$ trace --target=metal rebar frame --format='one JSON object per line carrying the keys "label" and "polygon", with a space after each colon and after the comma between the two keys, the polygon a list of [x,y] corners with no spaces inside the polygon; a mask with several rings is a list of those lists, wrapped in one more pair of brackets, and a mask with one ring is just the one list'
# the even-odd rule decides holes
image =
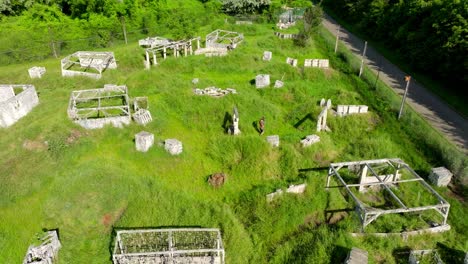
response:
{"label": "metal rebar frame", "polygon": [[[346,191],[354,201],[356,204],[356,211],[362,224],[363,229],[378,218],[379,216],[387,214],[405,213],[429,210],[433,209],[443,217],[443,225],[446,225],[450,207],[450,204],[427,183],[412,169],[400,159],[380,159],[376,160],[369,160],[335,163],[331,163],[328,172],[326,188],[330,188],[330,180],[334,175],[342,185],[337,187],[344,187]],[[407,207],[401,200],[392,190],[390,186],[395,184],[406,183],[408,182],[418,182],[434,196],[438,199],[438,204],[415,207]],[[360,187],[363,186],[380,186],[386,190],[399,206],[399,208],[393,209],[379,209],[367,206],[353,193],[350,187]],[[344,166],[354,166],[358,165],[367,168],[370,172],[372,176],[376,178],[378,182],[355,184],[347,184],[338,172]],[[400,180],[390,180],[382,178],[382,176],[377,174],[371,165],[386,165],[391,167],[398,171],[394,174],[396,175],[400,169],[406,169],[413,177],[412,179]]]}
{"label": "metal rebar frame", "polygon": [[[186,263],[187,259],[191,259],[195,263],[210,263],[225,264],[225,254],[220,230],[213,228],[178,228],[176,229],[148,229],[126,230],[118,230],[116,236],[113,256],[112,256],[114,264],[136,263],[133,260],[138,259],[138,263],[155,263],[155,261],[161,261],[161,263]],[[203,241],[197,241],[193,234],[206,235],[207,240]],[[151,245],[151,241],[146,241],[145,237],[152,239],[157,242]],[[207,241],[211,246],[206,246]]]}

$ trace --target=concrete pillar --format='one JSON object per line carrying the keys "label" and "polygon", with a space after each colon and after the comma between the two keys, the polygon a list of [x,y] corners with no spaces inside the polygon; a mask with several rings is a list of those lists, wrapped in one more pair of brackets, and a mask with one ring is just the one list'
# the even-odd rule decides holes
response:
{"label": "concrete pillar", "polygon": [[187,44],[184,44],[184,55],[186,58],[187,54]]}
{"label": "concrete pillar", "polygon": [[153,53],[153,63],[155,67],[157,64],[157,62],[156,53]]}
{"label": "concrete pillar", "polygon": [[166,54],[166,47],[164,47],[163,50],[163,57],[165,60],[167,55]]}
{"label": "concrete pillar", "polygon": [[146,53],[146,64],[148,68],[150,67],[150,63],[149,54],[147,50]]}
{"label": "concrete pillar", "polygon": [[197,39],[197,49],[201,48],[200,47],[200,39]]}

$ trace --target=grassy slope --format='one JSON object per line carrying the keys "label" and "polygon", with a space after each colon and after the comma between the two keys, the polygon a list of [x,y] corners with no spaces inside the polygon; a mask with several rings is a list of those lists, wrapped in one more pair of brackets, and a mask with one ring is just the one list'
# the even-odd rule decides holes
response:
{"label": "grassy slope", "polygon": [[[384,113],[377,114],[371,105],[370,115],[341,118],[328,117],[332,133],[319,133],[322,142],[307,149],[301,149],[298,143],[301,138],[315,132],[315,118],[321,109],[316,104],[322,98],[331,98],[335,104],[367,104],[361,89],[369,89],[364,83],[352,76],[335,70],[295,69],[284,63],[286,57],[298,58],[301,64],[304,58],[324,58],[328,56],[320,41],[314,41],[308,48],[295,48],[290,40],[280,40],[273,36],[271,25],[237,27],[227,25],[223,28],[245,32],[246,40],[225,58],[207,58],[199,56],[168,59],[149,71],[143,70],[143,52],[136,44],[114,48],[120,68],[107,71],[100,81],[83,78],[60,78],[59,60],[53,59],[34,64],[46,67],[48,71],[42,80],[30,80],[27,75],[28,64],[0,68],[0,83],[33,83],[38,91],[41,103],[27,116],[10,128],[0,130],[0,233],[0,263],[20,263],[30,242],[41,228],[59,228],[63,246],[60,252],[60,263],[110,263],[112,227],[200,226],[222,228],[228,263],[292,263],[341,261],[351,246],[358,246],[368,249],[372,263],[382,260],[394,262],[393,251],[406,246],[421,248],[432,247],[438,242],[466,251],[466,226],[460,218],[468,213],[466,207],[451,199],[453,206],[450,220],[455,229],[449,233],[429,238],[421,237],[404,242],[399,239],[351,239],[346,232],[357,229],[356,217],[349,217],[333,226],[325,225],[326,211],[351,207],[336,189],[328,193],[324,189],[326,170],[311,171],[306,169],[326,166],[332,161],[393,157],[400,157],[420,172],[427,172],[432,164],[401,130],[396,122]],[[148,96],[154,121],[144,128],[133,124],[122,129],[110,128],[86,131],[70,122],[65,114],[71,90],[101,87],[106,83],[127,84],[131,96]],[[177,138],[184,143],[184,151],[180,156],[172,157],[156,144],[148,153],[136,153],[132,139],[141,130],[153,132],[158,142],[168,138]],[[265,194],[293,183],[309,183],[308,191],[301,197],[287,196],[271,205],[265,204]],[[219,99],[193,96],[191,78],[200,78],[199,89],[213,85],[223,88],[232,87],[239,92]],[[272,81],[285,76],[285,88],[257,90],[250,82],[258,73],[270,73]],[[223,121],[235,105],[239,108],[241,136],[232,137],[223,133]],[[263,136],[258,136],[252,124],[262,116],[266,116],[266,135],[279,134],[282,146],[278,149],[270,149]],[[216,191],[205,182],[209,174],[220,171],[226,172],[229,176],[227,184]],[[25,140],[48,141],[50,150],[27,150],[22,147]],[[273,61],[264,63],[260,58],[264,50],[273,51]],[[386,226],[389,221],[377,220],[375,229]],[[80,134],[79,139],[72,140],[71,134]]]}

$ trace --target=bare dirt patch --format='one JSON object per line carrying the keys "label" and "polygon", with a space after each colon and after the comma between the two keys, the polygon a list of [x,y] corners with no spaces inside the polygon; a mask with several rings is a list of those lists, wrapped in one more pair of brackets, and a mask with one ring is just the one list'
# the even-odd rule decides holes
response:
{"label": "bare dirt patch", "polygon": [[22,145],[24,149],[32,151],[45,151],[48,149],[48,145],[47,141],[44,141],[43,138],[40,137],[34,140],[30,140],[28,139],[24,140],[23,145]]}

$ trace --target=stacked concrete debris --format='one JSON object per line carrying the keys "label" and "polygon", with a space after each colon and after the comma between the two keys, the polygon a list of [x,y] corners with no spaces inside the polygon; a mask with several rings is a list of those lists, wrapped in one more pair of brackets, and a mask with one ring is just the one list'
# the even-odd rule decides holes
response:
{"label": "stacked concrete debris", "polygon": [[449,170],[444,167],[438,167],[432,169],[430,174],[429,176],[429,180],[435,185],[439,187],[446,186],[449,184],[453,175]]}
{"label": "stacked concrete debris", "polygon": [[357,248],[353,247],[348,256],[345,262],[345,264],[367,264],[368,262],[368,252],[364,250]]}
{"label": "stacked concrete debris", "polygon": [[147,152],[152,145],[153,147],[154,141],[154,135],[151,133],[144,131],[142,131],[135,135],[135,138],[136,150],[142,152]]}
{"label": "stacked concrete debris", "polygon": [[213,86],[202,89],[197,89],[199,88],[194,89],[194,93],[197,95],[207,95],[215,97],[220,97],[224,96],[228,94],[237,94],[237,92],[236,90],[231,88],[227,88],[224,90],[220,88],[217,88]]}
{"label": "stacked concrete debris", "polygon": [[182,153],[183,149],[182,142],[176,139],[166,139],[164,143],[165,150],[169,152],[172,155],[177,155],[181,153]]}
{"label": "stacked concrete debris", "polygon": [[284,34],[279,32],[275,32],[275,35],[282,39],[293,39],[297,38],[298,34]]}
{"label": "stacked concrete debris", "polygon": [[256,88],[262,88],[266,87],[270,85],[270,75],[266,74],[259,74],[261,75],[257,75],[255,79]]}
{"label": "stacked concrete debris", "polygon": [[267,135],[266,140],[271,146],[275,147],[279,147],[280,141],[280,139],[278,135],[270,135],[272,136],[268,136]]}
{"label": "stacked concrete debris", "polygon": [[302,147],[307,147],[320,141],[320,137],[316,135],[309,135],[304,138],[304,139],[300,141],[302,145]]}
{"label": "stacked concrete debris", "polygon": [[344,116],[352,114],[358,114],[367,113],[368,111],[368,106],[364,105],[338,105],[337,108],[337,115],[341,117]]}
{"label": "stacked concrete debris", "polygon": [[22,264],[50,264],[54,263],[55,259],[57,258],[58,252],[61,247],[61,243],[60,242],[56,231],[48,231],[45,236],[41,238],[42,243],[38,246],[30,246],[24,259]]}
{"label": "stacked concrete debris", "polygon": [[294,26],[296,24],[295,21],[293,22],[284,22],[286,23],[280,22],[275,25],[280,29],[288,29],[290,27]]}
{"label": "stacked concrete debris", "polygon": [[289,58],[286,59],[286,63],[289,64],[294,67],[297,67],[298,60],[296,59],[287,57]]}
{"label": "stacked concrete debris", "polygon": [[[286,193],[289,193],[300,194],[304,193],[305,189],[307,185],[305,183],[303,184],[295,185],[291,185],[286,189]],[[275,192],[271,193],[266,196],[267,200],[267,202],[271,202],[274,198],[283,194],[284,193],[283,190],[279,189],[278,188]]]}
{"label": "stacked concrete debris", "polygon": [[30,78],[40,78],[45,74],[46,70],[46,68],[45,67],[41,67],[35,66],[29,69],[28,70],[28,71]]}

